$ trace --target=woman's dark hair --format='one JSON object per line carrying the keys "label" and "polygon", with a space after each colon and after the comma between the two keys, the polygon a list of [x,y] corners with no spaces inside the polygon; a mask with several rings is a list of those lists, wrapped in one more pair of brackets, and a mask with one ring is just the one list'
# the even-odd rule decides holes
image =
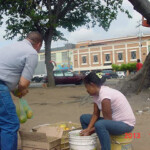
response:
{"label": "woman's dark hair", "polygon": [[[102,75],[98,76],[95,72],[92,72],[90,73],[85,77],[83,81],[84,81],[85,84],[89,84],[93,83],[98,86],[101,86],[106,80],[106,78],[104,77],[102,77]],[[101,78],[99,77],[101,76]]]}

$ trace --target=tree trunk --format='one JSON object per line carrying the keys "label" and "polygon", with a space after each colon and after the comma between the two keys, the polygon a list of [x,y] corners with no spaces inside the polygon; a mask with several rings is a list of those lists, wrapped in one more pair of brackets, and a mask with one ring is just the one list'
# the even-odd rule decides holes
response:
{"label": "tree trunk", "polygon": [[46,34],[45,37],[44,42],[45,40],[45,62],[47,71],[48,83],[48,87],[54,87],[55,86],[55,82],[53,74],[53,69],[54,67],[52,63],[50,63],[51,59],[51,45],[53,33],[53,30],[49,30]]}
{"label": "tree trunk", "polygon": [[137,74],[133,75],[129,75],[129,77],[125,78],[127,79],[122,80],[117,84],[116,88],[120,90],[121,92],[125,94],[134,93],[139,94],[137,93],[141,92],[141,90],[149,87],[150,85],[150,64],[149,66],[150,58],[150,52],[146,58],[145,62],[141,70],[135,73]]}
{"label": "tree trunk", "polygon": [[129,0],[134,7],[134,9],[144,16],[148,21],[149,23],[150,21],[150,1],[148,0]]}
{"label": "tree trunk", "polygon": [[[139,71],[134,75],[129,75],[126,79],[121,81],[117,84],[116,88],[120,90],[125,94],[131,93],[135,93],[138,94],[142,89],[147,88],[150,86],[150,64],[149,66],[150,58],[150,52],[147,57],[141,70]],[[129,0],[134,7],[135,10],[137,11],[146,18],[149,23],[150,21],[150,4],[149,0]]]}

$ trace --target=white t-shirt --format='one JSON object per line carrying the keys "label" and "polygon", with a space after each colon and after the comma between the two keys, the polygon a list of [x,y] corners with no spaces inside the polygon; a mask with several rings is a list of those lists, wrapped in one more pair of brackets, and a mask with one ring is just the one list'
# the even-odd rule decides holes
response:
{"label": "white t-shirt", "polygon": [[19,81],[21,76],[30,81],[32,79],[34,71],[37,65],[38,61],[38,55],[36,50],[34,49],[29,41],[25,39],[25,40],[18,42],[16,42],[12,44],[7,46],[0,49],[0,80],[4,81],[10,90],[14,90],[16,87]]}
{"label": "white t-shirt", "polygon": [[111,103],[112,115],[112,120],[117,121],[121,121],[131,126],[134,126],[135,124],[135,117],[133,113],[132,109],[128,101],[124,95],[119,91],[108,87],[106,86],[101,86],[101,88],[99,92],[99,96],[94,96],[94,101],[97,105],[100,110],[102,110],[102,108],[101,104],[104,99],[109,99]]}

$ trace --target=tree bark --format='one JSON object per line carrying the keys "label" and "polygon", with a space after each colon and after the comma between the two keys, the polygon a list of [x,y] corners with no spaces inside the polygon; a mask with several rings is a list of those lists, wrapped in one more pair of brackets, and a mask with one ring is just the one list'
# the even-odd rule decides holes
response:
{"label": "tree bark", "polygon": [[[131,75],[124,80],[120,81],[117,85],[116,88],[117,88],[122,91],[122,93],[126,94],[130,93],[134,93],[139,94],[139,91],[140,93],[142,89],[147,88],[150,86],[150,64],[149,66],[150,58],[150,53],[149,53],[146,58],[143,66],[141,70],[136,73],[135,75]],[[149,0],[129,0],[134,7],[135,10],[137,11],[146,18],[149,23],[150,21],[150,4]]]}
{"label": "tree bark", "polygon": [[143,88],[144,89],[145,89],[149,87],[150,85],[150,64],[149,66],[150,58],[150,52],[146,58],[145,62],[141,70],[135,73],[137,74],[133,75],[129,75],[126,79],[122,80],[117,84],[116,88],[126,95],[127,94],[134,93],[139,94]]}
{"label": "tree bark", "polygon": [[148,20],[149,23],[150,21],[150,1],[148,0],[129,0],[134,7],[134,9],[140,13],[142,15]]}
{"label": "tree bark", "polygon": [[44,42],[45,40],[45,62],[47,71],[48,83],[48,87],[54,87],[55,86],[55,82],[53,74],[53,65],[54,64],[50,63],[51,59],[51,45],[53,33],[53,30],[51,29],[46,32]]}

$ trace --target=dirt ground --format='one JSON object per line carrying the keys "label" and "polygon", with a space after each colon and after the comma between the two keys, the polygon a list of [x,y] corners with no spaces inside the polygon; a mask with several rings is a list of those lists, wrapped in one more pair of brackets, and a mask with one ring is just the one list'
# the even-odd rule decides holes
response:
{"label": "dirt ground", "polygon": [[[88,96],[85,89],[83,85],[78,85],[80,86],[59,86],[55,88],[52,89],[48,88],[30,88],[30,91],[28,95],[24,97],[28,102],[32,109],[34,113],[34,115],[33,119],[28,120],[25,124],[21,124],[21,129],[27,130],[28,131],[32,129],[32,127],[42,124],[51,123],[49,124],[64,121],[71,121],[77,123],[79,123],[79,119],[81,114],[88,113],[92,113],[93,109],[93,105],[91,100],[89,99],[91,98],[85,99],[84,98]],[[133,109],[134,113],[136,117],[136,125],[133,134],[137,135],[137,133],[140,133],[140,138],[134,138],[134,135],[133,138],[133,144],[134,150],[149,150],[150,148],[150,111],[145,111],[144,113],[140,114],[137,113],[137,110],[142,110],[150,106],[150,101],[146,99],[150,98],[150,90],[145,90],[147,91],[144,91],[138,95],[133,95],[127,96],[127,98]],[[14,102],[18,101],[16,100],[18,99],[14,98]]]}

